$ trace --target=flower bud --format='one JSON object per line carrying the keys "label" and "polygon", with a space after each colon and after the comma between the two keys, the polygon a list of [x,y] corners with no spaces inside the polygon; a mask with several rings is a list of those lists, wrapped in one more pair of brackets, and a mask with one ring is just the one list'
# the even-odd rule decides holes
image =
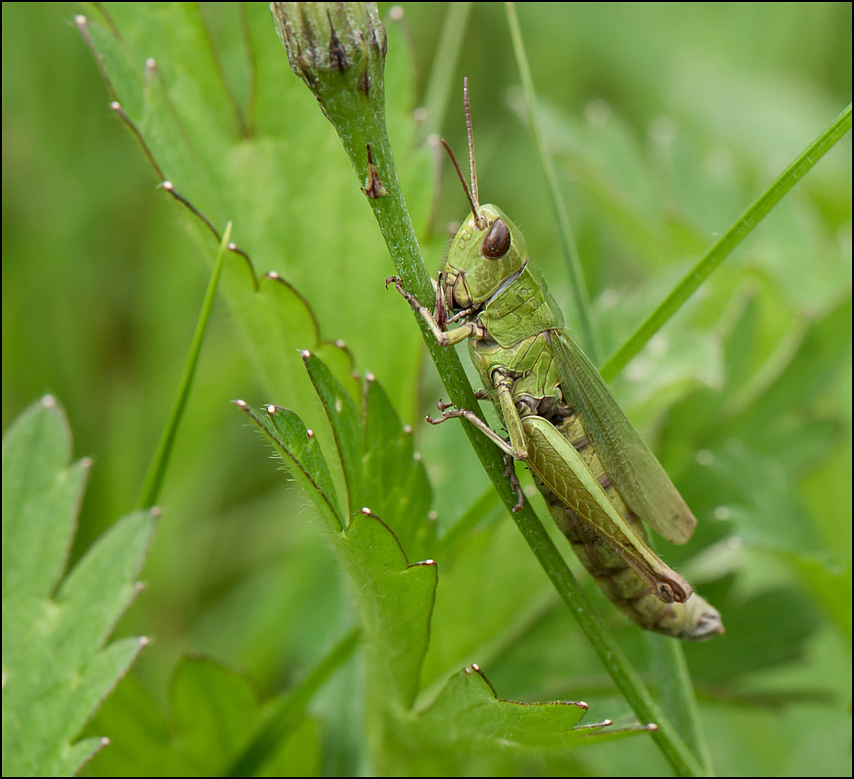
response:
{"label": "flower bud", "polygon": [[315,94],[324,112],[334,125],[347,118],[336,114],[359,108],[358,101],[366,100],[381,108],[383,97],[383,69],[386,50],[386,36],[375,3],[339,3],[302,2],[298,3],[270,3],[277,31],[285,46],[291,67]]}

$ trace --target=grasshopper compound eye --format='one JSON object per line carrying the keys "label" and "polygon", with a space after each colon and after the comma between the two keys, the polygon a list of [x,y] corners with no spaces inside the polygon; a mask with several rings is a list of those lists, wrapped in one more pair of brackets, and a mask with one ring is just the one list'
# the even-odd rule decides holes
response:
{"label": "grasshopper compound eye", "polygon": [[496,219],[485,238],[482,245],[481,252],[484,257],[488,259],[498,259],[506,255],[510,248],[512,243],[510,231],[502,219]]}

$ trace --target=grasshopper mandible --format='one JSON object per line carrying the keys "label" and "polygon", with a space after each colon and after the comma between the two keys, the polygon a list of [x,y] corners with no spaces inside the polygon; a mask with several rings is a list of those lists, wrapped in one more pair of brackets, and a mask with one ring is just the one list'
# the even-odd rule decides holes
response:
{"label": "grasshopper mandible", "polygon": [[467,339],[470,355],[485,388],[477,397],[491,399],[510,439],[502,438],[470,411],[440,404],[443,415],[436,423],[458,416],[470,420],[504,451],[511,482],[523,500],[512,466],[515,459],[527,463],[554,519],[583,564],[614,603],[640,627],[679,638],[699,641],[724,631],[719,612],[693,591],[687,581],[663,562],[648,546],[642,520],[671,542],[685,543],[693,533],[697,521],[667,474],[614,399],[601,376],[563,326],[562,316],[528,255],[524,236],[508,217],[495,205],[479,205],[468,95],[466,81],[465,106],[472,187],[468,187],[450,148],[444,141],[467,196],[472,213],[456,233],[438,282],[433,313],[406,291],[397,276],[388,278],[426,322],[441,345],[450,346]]}

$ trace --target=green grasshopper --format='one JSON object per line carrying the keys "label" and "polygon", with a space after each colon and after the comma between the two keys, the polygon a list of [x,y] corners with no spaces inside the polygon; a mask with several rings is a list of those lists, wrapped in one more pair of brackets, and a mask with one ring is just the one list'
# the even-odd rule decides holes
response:
{"label": "green grasshopper", "polygon": [[475,395],[491,400],[506,429],[509,441],[496,433],[471,412],[440,403],[441,419],[428,421],[438,423],[454,417],[470,420],[501,448],[521,508],[522,494],[512,465],[516,459],[527,463],[554,519],[583,564],[611,600],[640,627],[683,639],[701,641],[724,631],[719,612],[693,591],[687,581],[663,562],[648,545],[643,521],[671,542],[683,544],[691,537],[697,521],[658,461],[614,399],[601,376],[563,326],[562,316],[528,255],[525,239],[514,223],[495,205],[479,205],[467,85],[465,103],[472,187],[468,187],[450,148],[444,141],[467,196],[472,213],[456,233],[438,282],[433,313],[406,291],[397,276],[388,279],[423,318],[442,347],[468,340],[470,355],[485,388]]}

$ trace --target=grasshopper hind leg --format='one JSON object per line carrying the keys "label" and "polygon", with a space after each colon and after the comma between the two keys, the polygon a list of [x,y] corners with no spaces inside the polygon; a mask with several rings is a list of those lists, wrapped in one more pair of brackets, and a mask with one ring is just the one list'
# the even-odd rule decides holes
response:
{"label": "grasshopper hind leg", "polygon": [[511,488],[516,492],[518,499],[516,504],[512,509],[515,514],[524,506],[524,494],[520,483],[515,471],[515,459],[511,454],[505,453],[503,456],[505,467],[505,474],[508,479]]}

